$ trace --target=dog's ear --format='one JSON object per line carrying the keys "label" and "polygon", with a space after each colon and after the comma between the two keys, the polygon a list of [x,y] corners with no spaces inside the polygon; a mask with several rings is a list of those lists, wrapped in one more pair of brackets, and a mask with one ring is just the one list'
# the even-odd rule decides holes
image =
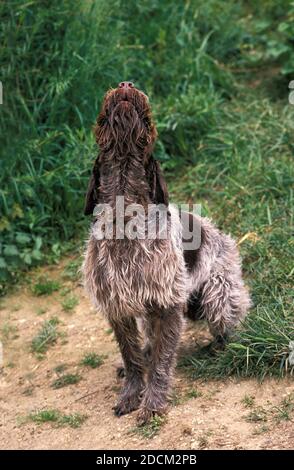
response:
{"label": "dog's ear", "polygon": [[86,196],[85,202],[84,213],[86,215],[92,215],[95,207],[98,202],[98,191],[99,181],[100,175],[97,161],[96,161],[89,181]]}
{"label": "dog's ear", "polygon": [[150,155],[149,160],[147,165],[146,172],[150,188],[150,196],[153,203],[158,204],[164,204],[168,207],[169,199],[167,187],[160,165],[158,161],[154,160],[154,158]]}

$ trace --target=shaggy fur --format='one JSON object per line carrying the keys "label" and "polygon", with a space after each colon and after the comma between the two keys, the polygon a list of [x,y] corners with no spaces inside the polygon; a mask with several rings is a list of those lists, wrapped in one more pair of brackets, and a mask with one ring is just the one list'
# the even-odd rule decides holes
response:
{"label": "shaggy fur", "polygon": [[245,316],[251,304],[249,294],[242,279],[241,262],[236,243],[230,236],[222,233],[206,218],[202,218],[190,213],[189,217],[194,219],[194,224],[200,226],[201,234],[201,244],[198,250],[190,251],[184,251],[184,256],[188,273],[188,287],[189,295],[187,316],[192,319],[203,317],[207,320],[213,335],[217,337],[226,337],[232,329],[236,327]]}
{"label": "shaggy fur", "polygon": [[[83,266],[85,286],[96,306],[108,319],[113,329],[122,354],[125,370],[125,380],[121,395],[114,411],[118,416],[139,408],[138,419],[140,423],[145,423],[155,414],[165,413],[167,396],[185,311],[190,318],[205,316],[214,334],[223,336],[243,318],[250,305],[249,296],[242,282],[239,256],[234,241],[229,237],[220,233],[208,220],[189,214],[189,223],[195,222],[201,225],[202,244],[198,250],[184,252],[182,241],[185,236],[178,211],[169,204],[166,185],[158,163],[151,157],[156,134],[147,96],[129,84],[124,83],[117,88],[107,93],[95,129],[95,133],[100,152],[95,162],[86,197],[85,214],[91,214],[97,203],[107,203],[113,208],[115,221],[118,216],[115,212],[116,196],[124,196],[126,204],[140,204],[147,210],[148,203],[163,204],[168,214],[167,239],[97,239],[97,226],[93,224],[87,244]],[[130,220],[125,215],[125,224]],[[141,328],[137,325],[140,319]]]}

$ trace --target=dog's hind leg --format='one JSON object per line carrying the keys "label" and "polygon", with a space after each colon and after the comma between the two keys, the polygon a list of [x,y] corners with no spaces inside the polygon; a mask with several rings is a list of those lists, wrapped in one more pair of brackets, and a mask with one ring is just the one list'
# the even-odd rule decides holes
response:
{"label": "dog's hind leg", "polygon": [[141,425],[149,421],[155,414],[162,415],[166,410],[168,393],[175,360],[176,356],[176,352],[182,329],[183,306],[175,306],[155,312],[150,320],[151,324],[149,329],[150,353],[148,368],[147,382],[137,419]]}
{"label": "dog's hind leg", "polygon": [[111,319],[110,323],[113,329],[119,345],[124,364],[125,379],[123,388],[117,404],[114,408],[114,412],[118,417],[139,408],[143,387],[144,389],[144,362],[143,355],[140,344],[140,337],[135,318],[126,318],[115,320]]}

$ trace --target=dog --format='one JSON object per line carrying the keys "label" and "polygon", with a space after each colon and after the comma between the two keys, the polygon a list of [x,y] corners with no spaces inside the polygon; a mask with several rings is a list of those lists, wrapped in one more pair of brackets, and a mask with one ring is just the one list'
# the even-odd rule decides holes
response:
{"label": "dog", "polygon": [[[107,318],[113,330],[123,358],[125,378],[123,387],[114,411],[118,417],[139,408],[137,417],[139,424],[145,424],[155,415],[163,415],[167,409],[167,399],[185,315],[193,319],[205,317],[215,337],[224,338],[245,316],[250,306],[250,297],[242,279],[240,258],[235,242],[227,235],[222,234],[209,220],[188,212],[182,214],[186,220],[185,227],[176,208],[170,204],[167,187],[159,164],[154,158],[152,153],[157,134],[148,98],[130,82],[121,82],[118,87],[107,92],[94,131],[99,150],[88,185],[84,212],[87,216],[94,213],[94,220],[86,247],[82,269],[85,287],[95,305]],[[125,208],[134,207],[145,212],[136,220],[141,229],[140,236],[135,237],[121,236],[125,228],[130,226],[134,219]],[[201,238],[201,244],[193,249],[185,248],[185,239],[190,237],[189,226],[196,226]],[[152,237],[146,237],[147,212],[150,206],[154,209],[151,215],[155,228]],[[104,236],[111,218],[112,230],[109,237]],[[123,206],[117,208],[117,198],[123,198]],[[102,216],[109,208],[108,216],[101,221]],[[160,236],[162,225],[165,229],[164,237]],[[112,231],[121,225],[115,236]]]}

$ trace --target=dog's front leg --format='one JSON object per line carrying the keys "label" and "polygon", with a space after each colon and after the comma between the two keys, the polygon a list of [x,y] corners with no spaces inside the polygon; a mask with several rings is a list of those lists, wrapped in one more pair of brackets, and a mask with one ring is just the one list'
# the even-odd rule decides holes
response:
{"label": "dog's front leg", "polygon": [[176,356],[177,348],[181,333],[183,320],[183,306],[176,306],[168,309],[164,309],[158,312],[152,319],[152,336],[150,337],[151,353],[146,387],[144,393],[137,419],[140,425],[147,423],[155,414],[161,415],[165,413],[167,405],[167,397]]}
{"label": "dog's front leg", "polygon": [[140,345],[140,337],[135,318],[127,318],[111,320],[110,322],[118,342],[124,363],[125,377],[124,385],[118,402],[114,409],[116,415],[120,416],[130,412],[138,408],[140,404],[142,392],[144,385],[144,363],[142,351]]}

